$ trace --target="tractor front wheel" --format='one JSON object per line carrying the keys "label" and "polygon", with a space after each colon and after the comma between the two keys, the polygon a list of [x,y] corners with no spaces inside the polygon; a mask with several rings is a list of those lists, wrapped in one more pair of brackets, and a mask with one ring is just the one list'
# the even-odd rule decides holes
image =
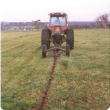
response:
{"label": "tractor front wheel", "polygon": [[47,48],[45,44],[43,44],[42,47],[42,57],[45,58],[46,56],[46,52]]}
{"label": "tractor front wheel", "polygon": [[66,56],[68,56],[69,58],[70,47],[68,43],[66,46]]}

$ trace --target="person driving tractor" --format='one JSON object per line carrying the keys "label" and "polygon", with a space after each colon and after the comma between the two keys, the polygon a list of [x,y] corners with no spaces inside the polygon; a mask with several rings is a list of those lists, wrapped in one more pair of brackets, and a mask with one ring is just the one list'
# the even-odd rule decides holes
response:
{"label": "person driving tractor", "polygon": [[60,20],[58,16],[55,21],[55,23],[56,23],[60,24]]}

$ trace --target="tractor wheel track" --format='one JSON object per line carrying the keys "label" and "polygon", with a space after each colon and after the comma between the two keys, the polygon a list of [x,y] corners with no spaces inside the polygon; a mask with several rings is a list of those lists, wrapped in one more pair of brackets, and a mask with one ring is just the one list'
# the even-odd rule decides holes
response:
{"label": "tractor wheel track", "polygon": [[6,64],[1,65],[1,67],[4,67],[5,66],[14,60],[18,57],[23,53],[33,46],[35,45],[32,45],[30,46],[24,50],[22,51],[10,60],[5,63]]}
{"label": "tractor wheel track", "polygon": [[[21,44],[17,46],[4,51],[1,51],[4,53],[8,52],[8,51],[22,47],[23,47],[30,42],[35,43],[35,42],[36,41],[32,42],[34,40],[29,41],[31,40],[27,40],[25,43],[21,42],[20,41]],[[2,47],[3,47],[3,46],[2,45]]]}

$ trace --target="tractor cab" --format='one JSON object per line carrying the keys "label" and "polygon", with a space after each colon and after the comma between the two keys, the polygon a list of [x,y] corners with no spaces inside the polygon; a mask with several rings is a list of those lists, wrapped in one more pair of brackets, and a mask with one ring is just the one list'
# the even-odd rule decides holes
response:
{"label": "tractor cab", "polygon": [[48,29],[52,31],[52,35],[56,34],[60,34],[61,35],[62,34],[63,36],[65,32],[64,31],[68,28],[67,21],[67,14],[66,13],[54,12],[56,13],[52,13],[48,14],[50,15],[50,21],[48,26],[47,27]]}
{"label": "tractor cab", "polygon": [[50,23],[48,23],[52,26],[57,25],[61,25],[66,26],[67,24],[67,14],[65,13],[60,13],[56,12],[58,13],[52,13],[48,14],[50,15]]}

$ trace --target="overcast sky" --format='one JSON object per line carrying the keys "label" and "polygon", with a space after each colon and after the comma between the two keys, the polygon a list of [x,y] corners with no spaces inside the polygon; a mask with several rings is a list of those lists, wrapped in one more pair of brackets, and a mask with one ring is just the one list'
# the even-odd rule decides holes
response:
{"label": "overcast sky", "polygon": [[68,21],[94,21],[96,17],[100,15],[100,14],[109,13],[110,13],[110,0],[1,0],[0,3],[1,18],[0,19],[1,21],[12,22],[31,22],[32,20],[36,20],[40,19],[42,22],[46,22],[49,21],[49,16],[48,14],[52,12],[64,12],[68,14]]}

